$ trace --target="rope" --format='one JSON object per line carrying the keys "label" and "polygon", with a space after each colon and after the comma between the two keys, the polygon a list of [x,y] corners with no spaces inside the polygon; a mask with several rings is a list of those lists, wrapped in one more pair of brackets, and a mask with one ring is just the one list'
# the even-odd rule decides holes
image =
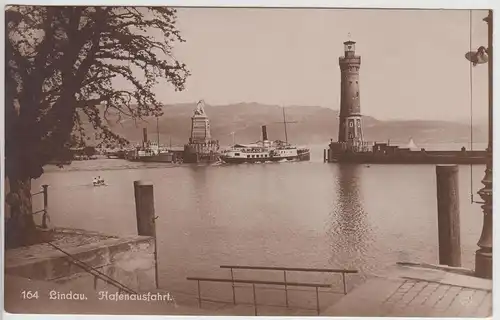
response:
{"label": "rope", "polygon": [[[474,150],[473,149],[473,71],[473,66],[472,62],[469,62],[469,81],[470,89],[469,87],[470,93],[470,151]],[[469,10],[469,52],[472,52],[472,10]],[[470,196],[471,204],[474,203],[473,186],[473,167],[470,163]]]}

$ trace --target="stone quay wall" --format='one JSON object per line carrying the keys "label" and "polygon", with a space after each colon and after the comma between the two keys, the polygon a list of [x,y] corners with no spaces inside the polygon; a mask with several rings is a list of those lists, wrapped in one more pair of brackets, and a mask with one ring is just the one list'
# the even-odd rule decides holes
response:
{"label": "stone quay wall", "polygon": [[[125,286],[137,292],[142,292],[156,289],[155,276],[156,269],[154,252],[155,243],[153,237],[137,236],[122,238],[94,234],[85,232],[77,233],[66,232],[59,235],[59,239],[52,242],[56,246],[69,254],[74,258],[97,270]],[[71,261],[66,254],[46,244],[40,244],[32,246],[8,250],[5,253],[5,274],[36,280],[49,281],[66,284],[71,283],[71,287],[75,289],[92,287],[97,291],[106,290],[110,292],[118,292],[117,288],[87,272]]]}

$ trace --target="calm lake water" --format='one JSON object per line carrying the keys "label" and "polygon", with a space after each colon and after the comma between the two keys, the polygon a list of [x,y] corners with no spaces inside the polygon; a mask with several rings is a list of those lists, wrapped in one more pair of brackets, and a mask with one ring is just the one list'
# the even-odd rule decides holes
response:
{"label": "calm lake water", "polygon": [[[160,286],[173,291],[196,293],[196,284],[184,280],[189,276],[228,277],[229,271],[218,268],[224,264],[312,267],[354,268],[361,271],[361,279],[399,261],[438,263],[437,211],[435,165],[378,165],[364,166],[329,164],[322,163],[322,148],[315,148],[311,162],[269,164],[202,166],[173,166],[158,164],[140,164],[108,159],[78,162],[62,169],[48,167],[45,174],[33,183],[33,190],[39,190],[41,184],[49,184],[50,219],[54,226],[78,228],[118,235],[136,234],[135,208],[133,188],[133,180],[148,180],[154,183],[159,253]],[[482,225],[482,213],[479,205],[470,203],[471,175],[470,166],[460,166],[461,233],[463,266],[472,268]],[[478,192],[485,167],[479,165],[472,168],[473,193]],[[94,188],[91,184],[93,177],[98,175],[105,179],[109,186]],[[291,280],[301,280],[301,274]]]}

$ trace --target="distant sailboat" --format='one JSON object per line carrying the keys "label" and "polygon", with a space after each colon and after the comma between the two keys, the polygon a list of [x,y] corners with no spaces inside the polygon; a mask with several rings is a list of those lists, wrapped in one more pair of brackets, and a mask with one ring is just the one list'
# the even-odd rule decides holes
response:
{"label": "distant sailboat", "polygon": [[407,148],[408,148],[412,151],[417,151],[421,149],[415,144],[415,143],[413,139],[414,138],[410,138],[410,139],[406,147]]}

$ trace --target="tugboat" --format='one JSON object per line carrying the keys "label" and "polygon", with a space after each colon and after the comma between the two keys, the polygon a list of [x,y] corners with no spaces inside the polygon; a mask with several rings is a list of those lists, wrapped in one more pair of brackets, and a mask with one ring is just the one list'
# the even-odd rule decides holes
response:
{"label": "tugboat", "polygon": [[305,147],[300,147],[289,144],[286,131],[286,120],[283,108],[283,112],[285,131],[285,137],[286,141],[282,141],[278,140],[274,141],[269,141],[267,135],[267,128],[264,124],[262,127],[262,141],[252,144],[245,145],[241,144],[237,144],[232,147],[221,155],[221,160],[226,163],[256,163],[277,162],[300,161],[310,161],[310,149]]}
{"label": "tugboat", "polygon": [[159,142],[158,119],[157,120],[157,126],[158,138],[156,142],[148,140],[147,133],[147,129],[143,127],[143,140],[142,145],[137,146],[136,148],[126,152],[124,157],[129,161],[136,162],[144,162],[167,163],[173,163],[180,162],[176,154],[165,147],[160,146]]}
{"label": "tugboat", "polygon": [[170,163],[175,162],[174,153],[160,146],[154,142],[149,142],[146,148],[140,146],[128,154],[127,160],[134,162],[157,162]]}

